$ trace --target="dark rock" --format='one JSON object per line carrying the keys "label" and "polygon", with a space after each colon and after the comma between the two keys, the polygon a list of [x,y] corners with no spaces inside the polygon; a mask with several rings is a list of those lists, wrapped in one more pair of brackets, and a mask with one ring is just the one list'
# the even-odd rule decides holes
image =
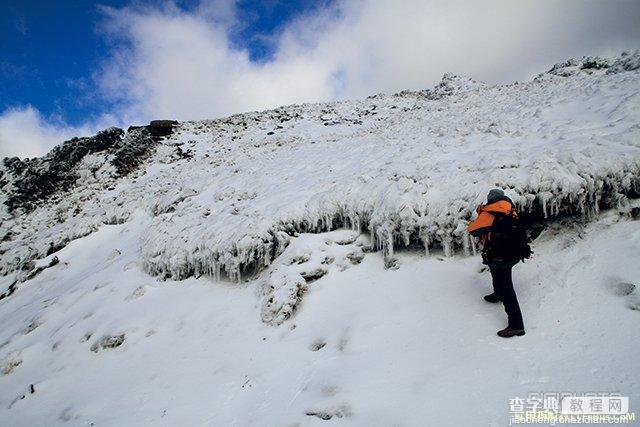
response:
{"label": "dark rock", "polygon": [[307,411],[306,414],[308,416],[314,416],[323,420],[330,420],[333,416],[333,414],[323,411]]}
{"label": "dark rock", "polygon": [[326,346],[326,342],[324,340],[320,339],[318,339],[311,344],[309,348],[312,351],[318,351]]}
{"label": "dark rock", "polygon": [[134,130],[146,127],[147,126],[142,126],[132,125],[127,129],[127,133],[128,133]]}
{"label": "dark rock", "polygon": [[182,151],[181,147],[176,147],[176,154],[179,159],[191,159],[193,156],[193,152],[191,149],[183,150]]}
{"label": "dark rock", "polygon": [[360,264],[364,258],[365,255],[363,251],[355,251],[347,254],[347,259],[353,264]]}
{"label": "dark rock", "polygon": [[32,261],[24,265],[23,268],[30,272],[20,281],[24,282],[33,279],[43,271],[56,265],[59,264],[59,260],[57,256],[54,256],[48,265],[35,268]]}
{"label": "dark rock", "polygon": [[13,282],[4,293],[0,294],[0,300],[1,300],[11,295],[16,291],[17,287],[17,280]]}
{"label": "dark rock", "polygon": [[385,269],[392,270],[396,270],[399,268],[399,264],[398,259],[394,258],[385,257],[384,264]]}
{"label": "dark rock", "polygon": [[63,239],[63,240],[59,242],[54,244],[53,240],[49,246],[46,253],[46,256],[50,255],[56,252],[65,247],[69,243],[69,239]]}
{"label": "dark rock", "polygon": [[603,69],[607,68],[611,65],[609,61],[605,58],[595,57],[584,57],[582,60],[582,69]]}
{"label": "dark rock", "polygon": [[325,275],[326,275],[328,271],[324,268],[320,267],[318,267],[311,270],[305,270],[300,273],[303,278],[309,283],[319,279]]}
{"label": "dark rock", "polygon": [[113,151],[114,156],[110,163],[116,167],[117,175],[120,176],[127,175],[137,168],[151,153],[156,144],[156,140],[153,136],[152,132],[146,127],[141,127],[130,132],[117,146]]}
{"label": "dark rock", "polygon": [[165,136],[170,135],[173,131],[174,126],[178,124],[178,122],[174,120],[152,120],[149,125],[150,131],[153,136]]}

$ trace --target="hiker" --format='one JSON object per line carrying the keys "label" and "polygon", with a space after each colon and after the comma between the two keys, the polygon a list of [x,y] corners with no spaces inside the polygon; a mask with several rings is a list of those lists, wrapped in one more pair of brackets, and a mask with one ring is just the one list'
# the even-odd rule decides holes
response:
{"label": "hiker", "polygon": [[489,266],[492,278],[493,292],[483,297],[486,301],[492,303],[502,302],[508,318],[508,326],[504,329],[497,332],[500,337],[520,336],[525,334],[524,326],[521,312],[514,289],[512,279],[512,267],[522,259],[529,258],[531,251],[527,243],[526,232],[517,224],[517,215],[513,203],[502,190],[495,188],[488,193],[486,205],[477,206],[478,217],[468,225],[468,230],[471,235],[478,238],[481,246],[483,263]]}

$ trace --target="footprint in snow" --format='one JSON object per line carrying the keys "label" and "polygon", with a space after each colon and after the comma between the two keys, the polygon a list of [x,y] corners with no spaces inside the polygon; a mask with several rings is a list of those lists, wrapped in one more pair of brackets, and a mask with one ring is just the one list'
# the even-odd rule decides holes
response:
{"label": "footprint in snow", "polygon": [[36,329],[44,323],[41,319],[37,318],[34,318],[27,326],[23,331],[24,335],[26,335],[30,333]]}
{"label": "footprint in snow", "polygon": [[353,415],[349,404],[343,404],[339,406],[323,409],[319,409],[309,410],[304,413],[308,416],[313,416],[319,418],[323,420],[329,420],[333,418],[346,418]]}
{"label": "footprint in snow", "polygon": [[628,308],[634,311],[640,311],[640,296],[636,295],[631,295],[628,300],[627,305]]}
{"label": "footprint in snow", "polygon": [[100,339],[92,344],[90,348],[91,352],[97,353],[101,349],[108,349],[115,348],[120,346],[124,343],[125,339],[125,333],[120,333],[122,334],[112,336],[110,335],[104,336]]}
{"label": "footprint in snow", "polygon": [[13,352],[8,355],[1,360],[0,361],[0,371],[3,375],[7,375],[13,372],[16,368],[22,364],[22,358],[20,352]]}
{"label": "footprint in snow", "polygon": [[139,298],[145,295],[146,291],[146,287],[144,286],[138,286],[132,293],[125,298],[125,301],[131,301]]}
{"label": "footprint in snow", "polygon": [[343,350],[344,352],[346,348],[349,341],[349,338],[348,329],[345,329],[342,334],[339,340],[338,345],[338,350],[342,352]]}
{"label": "footprint in snow", "polygon": [[321,263],[322,264],[327,265],[331,264],[335,261],[335,257],[328,255],[326,255]]}
{"label": "footprint in snow", "polygon": [[627,301],[627,307],[634,311],[640,311],[640,295],[638,295],[636,291],[638,287],[634,284],[629,282],[618,282],[609,285],[609,289],[613,295],[621,297],[625,297]]}
{"label": "footprint in snow", "polygon": [[110,261],[116,258],[121,255],[121,251],[117,249],[114,249],[109,255],[107,259]]}
{"label": "footprint in snow", "polygon": [[73,411],[73,407],[67,407],[59,414],[58,419],[64,422],[67,422],[72,420],[73,419],[77,419],[78,417]]}
{"label": "footprint in snow", "polygon": [[326,346],[326,342],[322,339],[317,339],[310,345],[309,349],[312,351],[318,351]]}
{"label": "footprint in snow", "polygon": [[338,393],[339,389],[339,387],[334,385],[326,385],[322,387],[321,388],[321,394],[326,397],[330,397],[334,396]]}
{"label": "footprint in snow", "polygon": [[11,409],[15,404],[21,400],[24,400],[27,396],[35,393],[35,388],[34,384],[30,384],[27,390],[24,394],[17,396],[11,403],[8,407],[8,409]]}
{"label": "footprint in snow", "polygon": [[123,267],[123,271],[127,271],[138,267],[138,262],[134,261],[132,261],[128,263]]}
{"label": "footprint in snow", "polygon": [[108,281],[95,285],[93,290],[96,291],[106,286],[111,284],[113,282],[109,281]]}
{"label": "footprint in snow", "polygon": [[636,287],[634,284],[626,282],[619,283],[615,283],[610,285],[609,287],[614,296],[626,296],[631,295],[635,291]]}

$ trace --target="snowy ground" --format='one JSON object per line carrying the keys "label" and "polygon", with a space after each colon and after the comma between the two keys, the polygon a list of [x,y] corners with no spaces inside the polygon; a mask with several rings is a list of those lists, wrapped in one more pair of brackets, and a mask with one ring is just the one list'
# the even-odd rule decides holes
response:
{"label": "snowy ground", "polygon": [[[98,232],[73,242],[56,254],[60,262],[24,284],[11,297],[0,302],[0,424],[8,426],[101,425],[301,426],[328,425],[395,426],[450,425],[505,425],[508,420],[508,399],[534,391],[614,391],[630,396],[632,409],[637,411],[640,394],[637,329],[640,318],[640,226],[613,211],[585,227],[574,223],[550,227],[537,241],[534,259],[515,268],[515,280],[528,335],[507,340],[494,335],[506,322],[501,306],[485,303],[481,296],[489,291],[489,277],[476,257],[445,258],[436,253],[426,258],[421,250],[398,252],[399,269],[385,271],[381,253],[367,253],[359,264],[347,263],[337,255],[324,276],[310,283],[301,310],[279,327],[268,326],[260,320],[260,279],[241,284],[217,283],[208,278],[160,282],[141,270],[139,240],[150,218],[140,212],[124,225],[103,225]],[[113,348],[98,346],[102,337],[124,335],[124,342]],[[37,263],[48,264],[54,254]],[[275,263],[285,262],[286,252]]]}

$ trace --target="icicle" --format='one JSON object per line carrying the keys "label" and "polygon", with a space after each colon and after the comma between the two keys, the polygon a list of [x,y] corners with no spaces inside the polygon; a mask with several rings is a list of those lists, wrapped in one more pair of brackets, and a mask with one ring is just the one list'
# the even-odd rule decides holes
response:
{"label": "icicle", "polygon": [[430,255],[430,250],[429,248],[431,241],[430,237],[428,233],[425,228],[421,228],[420,233],[420,238],[424,246],[425,250],[425,255],[428,256]]}
{"label": "icicle", "polygon": [[356,214],[354,214],[351,220],[355,228],[355,232],[356,230],[359,235],[361,232],[361,222],[359,216]]}
{"label": "icicle", "polygon": [[470,254],[470,237],[468,233],[465,231],[462,235],[462,241],[463,251],[465,256],[469,256]]}
{"label": "icicle", "polygon": [[446,235],[442,235],[444,236],[441,236],[441,243],[445,257],[451,257],[453,256],[452,245],[452,241],[451,236]]}
{"label": "icicle", "polygon": [[393,233],[389,223],[385,221],[376,231],[377,239],[380,243],[380,247],[382,250],[385,260],[393,257],[394,251]]}

